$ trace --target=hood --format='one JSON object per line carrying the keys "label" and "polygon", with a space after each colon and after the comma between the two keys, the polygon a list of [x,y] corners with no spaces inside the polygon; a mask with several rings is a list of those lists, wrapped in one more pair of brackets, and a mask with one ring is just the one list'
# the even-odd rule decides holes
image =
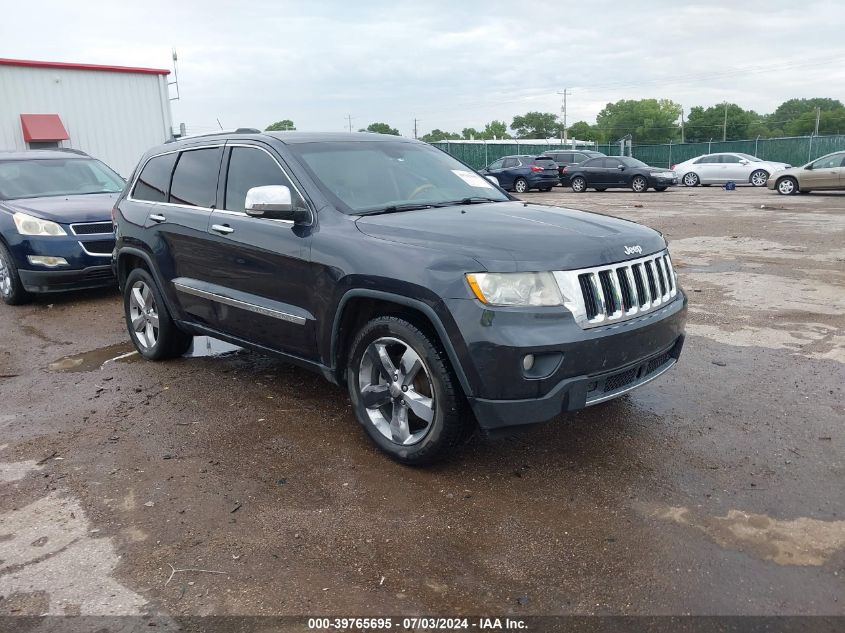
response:
{"label": "hood", "polygon": [[66,224],[80,222],[111,221],[111,210],[120,193],[103,193],[96,194],[61,196],[7,200],[0,203],[12,211],[26,213],[43,219]]}
{"label": "hood", "polygon": [[[507,202],[456,206],[360,217],[356,222],[358,229],[369,236],[394,242],[441,250],[474,258],[488,270],[500,272],[522,271],[564,270],[609,264],[656,252],[665,247],[665,241],[658,232],[627,220],[576,210],[511,201]],[[634,251],[638,245],[642,253]]]}
{"label": "hood", "polygon": [[759,164],[765,165],[771,168],[772,172],[777,171],[783,170],[791,167],[791,165],[787,163],[779,162],[767,161],[763,161]]}

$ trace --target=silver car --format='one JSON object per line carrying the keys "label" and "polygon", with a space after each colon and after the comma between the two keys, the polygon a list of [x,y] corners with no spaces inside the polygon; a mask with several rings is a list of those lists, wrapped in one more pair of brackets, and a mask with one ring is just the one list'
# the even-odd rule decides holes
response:
{"label": "silver car", "polygon": [[699,185],[720,184],[730,181],[738,183],[749,183],[757,187],[765,187],[770,175],[788,168],[789,164],[779,162],[765,161],[751,155],[742,153],[715,153],[694,158],[672,167],[681,183],[690,187]]}

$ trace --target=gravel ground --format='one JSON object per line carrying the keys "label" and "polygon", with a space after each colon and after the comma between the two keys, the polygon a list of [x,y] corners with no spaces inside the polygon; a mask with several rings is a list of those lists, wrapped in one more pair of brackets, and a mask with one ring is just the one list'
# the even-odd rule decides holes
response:
{"label": "gravel ground", "polygon": [[356,424],[344,392],[310,373],[248,351],[210,358],[199,340],[195,357],[159,364],[138,361],[128,344],[116,291],[90,292],[42,298],[30,306],[0,309],[0,615],[158,613],[172,616],[223,614],[845,614],[845,491],[843,382],[845,357],[845,195],[784,196],[745,187],[731,193],[711,187],[635,195],[628,191],[527,193],[523,199],[626,217],[664,231],[690,305],[689,339],[679,365],[660,379],[628,395],[501,440],[474,439],[453,462],[422,470],[399,466],[375,451]]}

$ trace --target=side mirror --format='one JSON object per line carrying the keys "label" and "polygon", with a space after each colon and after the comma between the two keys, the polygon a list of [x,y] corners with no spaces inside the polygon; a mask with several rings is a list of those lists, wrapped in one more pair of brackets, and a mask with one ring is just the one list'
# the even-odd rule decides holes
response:
{"label": "side mirror", "polygon": [[250,188],[247,192],[245,200],[245,213],[252,217],[290,221],[297,223],[307,222],[309,215],[307,210],[293,204],[290,190],[287,186],[275,185],[269,185]]}
{"label": "side mirror", "polygon": [[749,163],[750,162],[746,159],[742,159],[738,162],[743,165],[748,165]]}
{"label": "side mirror", "polygon": [[813,169],[813,165],[812,163],[805,165],[804,169],[808,170],[812,170]]}
{"label": "side mirror", "polygon": [[625,166],[623,165],[618,165],[618,169],[619,171],[623,171],[625,170]]}
{"label": "side mirror", "polygon": [[486,176],[486,179],[492,183],[497,186],[500,184],[497,178],[493,176],[488,176],[490,175]]}

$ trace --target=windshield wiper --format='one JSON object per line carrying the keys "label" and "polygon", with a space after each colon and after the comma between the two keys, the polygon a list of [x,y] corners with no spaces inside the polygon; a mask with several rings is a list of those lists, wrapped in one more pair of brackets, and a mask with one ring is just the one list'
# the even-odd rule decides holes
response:
{"label": "windshield wiper", "polygon": [[368,211],[364,211],[358,214],[363,216],[383,214],[434,208],[434,205],[427,203],[406,203],[400,204],[391,205],[378,209]]}
{"label": "windshield wiper", "polygon": [[458,200],[437,203],[436,207],[442,207],[460,205],[481,204],[489,202],[503,202],[503,200],[480,196],[475,196],[471,197],[468,197]]}

